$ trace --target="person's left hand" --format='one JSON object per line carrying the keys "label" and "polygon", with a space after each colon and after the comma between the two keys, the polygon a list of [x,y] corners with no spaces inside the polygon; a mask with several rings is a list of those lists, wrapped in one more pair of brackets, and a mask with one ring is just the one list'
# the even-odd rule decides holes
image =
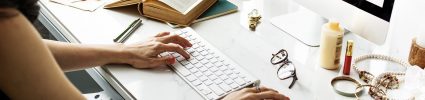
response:
{"label": "person's left hand", "polygon": [[176,52],[178,53],[187,59],[189,59],[190,55],[183,49],[185,48],[193,46],[192,45],[189,41],[175,34],[171,34],[168,32],[162,32],[151,38],[149,41],[138,43],[127,45],[123,47],[123,51],[128,53],[130,55],[126,61],[125,63],[129,64],[136,68],[151,68],[163,65],[176,63],[175,62],[175,57],[171,56],[159,57],[159,54],[165,52]]}

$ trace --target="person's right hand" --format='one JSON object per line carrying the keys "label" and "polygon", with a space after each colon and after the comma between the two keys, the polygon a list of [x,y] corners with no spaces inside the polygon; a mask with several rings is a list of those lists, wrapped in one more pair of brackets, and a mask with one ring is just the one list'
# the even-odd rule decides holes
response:
{"label": "person's right hand", "polygon": [[222,99],[223,100],[262,100],[266,99],[277,100],[289,100],[289,97],[283,96],[285,95],[280,94],[275,90],[268,88],[264,87],[260,87],[260,91],[262,92],[257,91],[255,87],[250,87],[252,88],[245,88],[241,90],[231,93]]}
{"label": "person's right hand", "polygon": [[129,54],[130,56],[125,59],[125,63],[129,64],[136,68],[150,68],[157,67],[162,65],[171,64],[175,63],[175,57],[171,56],[159,57],[159,54],[165,52],[174,52],[178,53],[187,59],[191,57],[190,56],[184,49],[185,48],[191,47],[192,45],[189,41],[175,34],[171,34],[168,32],[162,32],[151,38],[150,40],[133,44],[123,46],[123,50]]}

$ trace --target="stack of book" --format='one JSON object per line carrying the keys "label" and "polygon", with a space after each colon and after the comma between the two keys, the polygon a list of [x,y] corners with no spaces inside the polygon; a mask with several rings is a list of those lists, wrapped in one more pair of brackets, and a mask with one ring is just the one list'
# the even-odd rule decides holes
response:
{"label": "stack of book", "polygon": [[114,2],[105,6],[104,8],[113,8],[126,6],[138,4],[138,10],[142,16],[174,24],[182,25],[187,26],[193,23],[197,22],[216,17],[237,11],[237,6],[231,3],[226,0],[119,0],[121,1]]}

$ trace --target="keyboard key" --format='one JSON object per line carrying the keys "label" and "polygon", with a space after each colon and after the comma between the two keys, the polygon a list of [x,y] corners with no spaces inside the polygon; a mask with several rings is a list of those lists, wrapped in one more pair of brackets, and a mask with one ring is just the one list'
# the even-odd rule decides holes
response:
{"label": "keyboard key", "polygon": [[194,51],[191,55],[194,57],[196,57],[200,55],[198,52]]}
{"label": "keyboard key", "polygon": [[188,69],[194,68],[194,65],[190,64],[189,64],[184,67]]}
{"label": "keyboard key", "polygon": [[215,75],[221,76],[225,74],[221,71],[217,71],[213,73],[217,74]]}
{"label": "keyboard key", "polygon": [[246,76],[244,75],[241,74],[243,73],[239,73],[238,76],[242,78],[246,78]]}
{"label": "keyboard key", "polygon": [[235,83],[230,79],[229,78],[225,80],[225,83],[229,85],[233,83]]}
{"label": "keyboard key", "polygon": [[191,72],[182,66],[178,66],[174,67],[178,72],[184,76],[187,76],[191,74]]}
{"label": "keyboard key", "polygon": [[200,53],[204,51],[207,51],[205,50],[204,49],[204,48],[200,46],[195,50]]}
{"label": "keyboard key", "polygon": [[216,59],[222,58],[219,56],[215,56]]}
{"label": "keyboard key", "polygon": [[230,70],[225,66],[221,66],[219,67],[218,67],[221,71]]}
{"label": "keyboard key", "polygon": [[201,60],[205,59],[206,58],[202,56],[199,56],[195,58],[200,61]]}
{"label": "keyboard key", "polygon": [[223,75],[219,75],[219,78],[225,80],[230,78],[226,75],[222,74]]}
{"label": "keyboard key", "polygon": [[210,62],[206,59],[202,59],[200,62],[203,64],[206,64]]}
{"label": "keyboard key", "polygon": [[226,69],[225,68],[224,73],[229,76],[231,74],[232,74],[234,73],[230,70]]}
{"label": "keyboard key", "polygon": [[195,80],[191,83],[196,86],[198,86],[202,84],[202,82],[201,81],[196,79],[197,80]]}
{"label": "keyboard key", "polygon": [[198,63],[194,65],[195,67],[199,68],[203,67],[203,64],[199,63]]}
{"label": "keyboard key", "polygon": [[244,79],[246,83],[251,83],[252,81],[251,80],[247,78],[242,78]]}
{"label": "keyboard key", "polygon": [[165,57],[165,56],[169,56],[171,55],[167,52],[164,52],[160,54],[160,56]]}
{"label": "keyboard key", "polygon": [[239,85],[236,83],[231,83],[230,86],[231,87],[234,89],[238,89]]}
{"label": "keyboard key", "polygon": [[190,72],[194,73],[200,71],[196,68],[189,69],[190,71]]}
{"label": "keyboard key", "polygon": [[201,44],[201,41],[197,39],[194,39],[193,42],[190,43],[197,44]]}
{"label": "keyboard key", "polygon": [[191,59],[189,62],[192,64],[196,64],[200,62],[196,59]]}
{"label": "keyboard key", "polygon": [[216,66],[221,67],[223,67],[221,66],[226,67],[228,66],[224,66],[225,65],[221,62],[218,62],[218,60],[215,64]]}
{"label": "keyboard key", "polygon": [[230,77],[230,78],[234,79],[239,78],[237,77],[239,76],[234,73],[233,73],[229,75]]}
{"label": "keyboard key", "polygon": [[240,78],[237,78],[233,80],[240,85],[240,86],[245,85],[245,81],[244,80]]}
{"label": "keyboard key", "polygon": [[213,58],[213,59],[210,60],[211,63],[215,64],[219,61],[218,60]]}
{"label": "keyboard key", "polygon": [[207,54],[209,55],[205,55],[205,58],[209,60],[215,57],[211,56],[213,55]]}
{"label": "keyboard key", "polygon": [[224,63],[226,61],[224,59],[220,58],[216,58],[217,60]]}
{"label": "keyboard key", "polygon": [[170,54],[175,57],[180,57],[181,55],[177,53],[174,52]]}
{"label": "keyboard key", "polygon": [[186,32],[179,31],[177,32],[175,33],[180,36],[185,34]]}
{"label": "keyboard key", "polygon": [[210,63],[205,64],[205,66],[209,68],[215,67],[216,69],[217,67]]}
{"label": "keyboard key", "polygon": [[190,48],[186,50],[188,53],[192,55],[192,53],[196,52],[196,50],[192,48]]}
{"label": "keyboard key", "polygon": [[203,75],[198,78],[203,82],[209,79],[208,78],[208,77]]}
{"label": "keyboard key", "polygon": [[215,72],[219,70],[217,67],[209,67],[209,70],[213,72]]}
{"label": "keyboard key", "polygon": [[190,65],[190,62],[186,60],[181,61],[179,62],[184,66],[188,65],[189,63]]}
{"label": "keyboard key", "polygon": [[191,82],[195,81],[196,80],[198,79],[193,75],[189,75],[185,77],[187,78],[186,79]]}
{"label": "keyboard key", "polygon": [[225,92],[219,87],[217,85],[213,84],[209,86],[212,91],[215,91],[213,92],[219,96],[224,95]]}
{"label": "keyboard key", "polygon": [[219,99],[218,98],[218,96],[216,94],[212,93],[211,93],[207,95],[206,95],[209,100]]}
{"label": "keyboard key", "polygon": [[[193,49],[198,50],[199,46],[200,48],[199,44],[195,43],[192,45],[192,48],[195,48]],[[195,41],[194,39],[193,41]]]}
{"label": "keyboard key", "polygon": [[215,84],[219,84],[223,83],[223,80],[219,79],[215,79],[214,82]]}
{"label": "keyboard key", "polygon": [[214,75],[207,76],[210,78],[208,79],[214,80],[219,78],[217,76],[213,74]]}
{"label": "keyboard key", "polygon": [[194,75],[198,77],[202,76],[202,73],[198,71],[199,72],[195,72]]}
{"label": "keyboard key", "polygon": [[213,81],[212,81],[208,79],[209,80],[204,81],[204,84],[208,86],[209,86],[213,84]]}
{"label": "keyboard key", "polygon": [[223,84],[219,84],[219,87],[223,89],[224,91],[229,92],[232,90],[231,87],[226,84],[222,83]]}
{"label": "keyboard key", "polygon": [[204,50],[199,53],[204,56],[208,55],[208,52]]}
{"label": "keyboard key", "polygon": [[201,93],[206,95],[212,93],[212,92],[206,85],[202,84],[196,87],[201,91]]}
{"label": "keyboard key", "polygon": [[208,70],[209,69],[204,66],[203,66],[198,69],[203,72],[204,72]]}
{"label": "keyboard key", "polygon": [[204,75],[209,76],[214,74],[210,71],[206,71],[205,70]]}
{"label": "keyboard key", "polygon": [[195,39],[197,38],[194,38],[191,34],[187,34],[185,37],[186,38],[189,40]]}
{"label": "keyboard key", "polygon": [[178,56],[180,57],[176,57],[176,60],[180,62],[181,61],[185,60],[186,59],[182,56]]}
{"label": "keyboard key", "polygon": [[232,70],[236,70],[237,69],[233,66],[231,65],[226,67],[228,67],[228,68]]}

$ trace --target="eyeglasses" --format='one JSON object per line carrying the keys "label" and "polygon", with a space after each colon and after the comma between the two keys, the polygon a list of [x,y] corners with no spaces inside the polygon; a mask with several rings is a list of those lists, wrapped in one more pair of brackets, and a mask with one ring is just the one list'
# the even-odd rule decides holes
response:
{"label": "eyeglasses", "polygon": [[276,65],[281,64],[277,71],[277,77],[281,80],[285,80],[289,78],[293,78],[293,79],[289,87],[291,89],[295,83],[296,80],[298,80],[296,73],[296,70],[294,64],[290,61],[288,59],[288,54],[286,50],[282,49],[280,51],[275,54],[272,54],[272,57],[270,61],[273,65]]}

